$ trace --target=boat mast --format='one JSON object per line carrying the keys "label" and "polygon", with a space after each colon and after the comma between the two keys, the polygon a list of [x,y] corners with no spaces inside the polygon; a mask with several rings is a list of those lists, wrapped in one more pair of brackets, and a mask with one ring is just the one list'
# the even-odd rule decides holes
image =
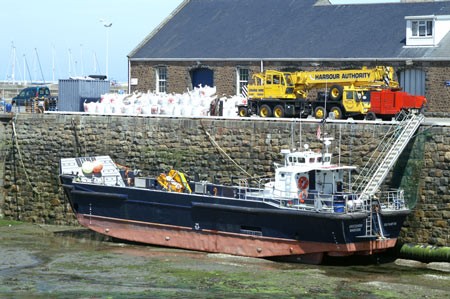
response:
{"label": "boat mast", "polygon": [[69,47],[68,52],[68,69],[69,79],[71,76],[71,59],[72,61],[71,56],[71,50]]}
{"label": "boat mast", "polygon": [[35,50],[36,56],[40,71],[42,78],[43,83],[45,83],[45,80],[41,65],[38,53],[37,48],[33,49]]}
{"label": "boat mast", "polygon": [[55,80],[55,48],[53,44],[52,46],[52,81],[54,84]]}

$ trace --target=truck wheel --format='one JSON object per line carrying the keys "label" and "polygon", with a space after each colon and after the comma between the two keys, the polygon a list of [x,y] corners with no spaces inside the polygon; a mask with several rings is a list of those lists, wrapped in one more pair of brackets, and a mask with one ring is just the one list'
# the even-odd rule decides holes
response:
{"label": "truck wheel", "polygon": [[272,115],[272,111],[271,108],[267,105],[265,104],[261,106],[259,111],[259,115],[264,118],[269,117],[273,116]]}
{"label": "truck wheel", "polygon": [[376,119],[376,115],[372,112],[368,112],[365,117],[365,120],[372,121]]}
{"label": "truck wheel", "polygon": [[343,117],[342,111],[339,107],[335,106],[330,109],[330,112],[333,112],[335,116],[335,119],[342,119]]}
{"label": "truck wheel", "polygon": [[326,118],[326,112],[324,108],[325,107],[319,106],[317,107],[316,107],[314,111],[314,115],[316,119],[322,119]]}
{"label": "truck wheel", "polygon": [[280,118],[284,117],[285,113],[283,106],[279,105],[278,105],[276,106],[275,107],[273,113],[276,118]]}
{"label": "truck wheel", "polygon": [[239,107],[239,115],[240,117],[244,117],[248,116],[248,112],[246,107]]}
{"label": "truck wheel", "polygon": [[332,85],[330,89],[330,99],[335,101],[339,101],[342,97],[343,91],[343,87],[339,85]]}

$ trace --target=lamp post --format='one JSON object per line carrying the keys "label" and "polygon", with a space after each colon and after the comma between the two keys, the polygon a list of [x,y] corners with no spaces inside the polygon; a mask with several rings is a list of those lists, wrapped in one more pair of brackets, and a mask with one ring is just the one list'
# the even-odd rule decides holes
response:
{"label": "lamp post", "polygon": [[108,68],[109,60],[109,29],[112,25],[112,22],[108,22],[102,19],[100,19],[100,23],[101,21],[106,29],[106,76],[108,80],[109,78]]}

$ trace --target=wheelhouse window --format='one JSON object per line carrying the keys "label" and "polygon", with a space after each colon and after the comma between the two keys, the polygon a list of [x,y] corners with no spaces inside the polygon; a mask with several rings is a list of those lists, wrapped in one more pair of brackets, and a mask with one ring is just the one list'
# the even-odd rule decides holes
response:
{"label": "wheelhouse window", "polygon": [[165,67],[158,67],[156,70],[156,82],[157,92],[166,93],[167,91],[167,68]]}
{"label": "wheelhouse window", "polygon": [[237,71],[237,95],[242,95],[244,86],[247,86],[249,81],[249,69],[245,68],[238,68]]}
{"label": "wheelhouse window", "polygon": [[433,34],[433,22],[429,20],[425,20],[421,21],[412,21],[411,24],[412,36],[417,37],[423,37],[432,36]]}

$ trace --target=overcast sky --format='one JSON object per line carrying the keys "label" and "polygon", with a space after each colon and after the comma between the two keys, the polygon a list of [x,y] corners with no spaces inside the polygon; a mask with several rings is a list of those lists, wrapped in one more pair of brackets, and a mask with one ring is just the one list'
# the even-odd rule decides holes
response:
{"label": "overcast sky", "polygon": [[[33,80],[41,81],[42,77],[47,81],[53,80],[53,72],[56,80],[69,78],[69,65],[71,77],[94,74],[105,74],[106,58],[106,29],[99,20],[103,19],[112,23],[109,33],[109,78],[123,82],[127,81],[128,73],[127,55],[183,1],[177,0],[80,0],[73,1],[65,0],[1,0],[0,19],[0,80],[6,80],[11,77],[13,65],[15,64],[15,79],[22,81],[24,76],[24,54],[26,59],[25,70],[26,81],[30,81],[30,75]],[[334,0],[334,4],[343,3],[369,2],[373,0],[360,1],[342,0]],[[16,58],[13,64],[12,53],[12,43],[15,48]],[[53,58],[55,67],[53,71]]]}

